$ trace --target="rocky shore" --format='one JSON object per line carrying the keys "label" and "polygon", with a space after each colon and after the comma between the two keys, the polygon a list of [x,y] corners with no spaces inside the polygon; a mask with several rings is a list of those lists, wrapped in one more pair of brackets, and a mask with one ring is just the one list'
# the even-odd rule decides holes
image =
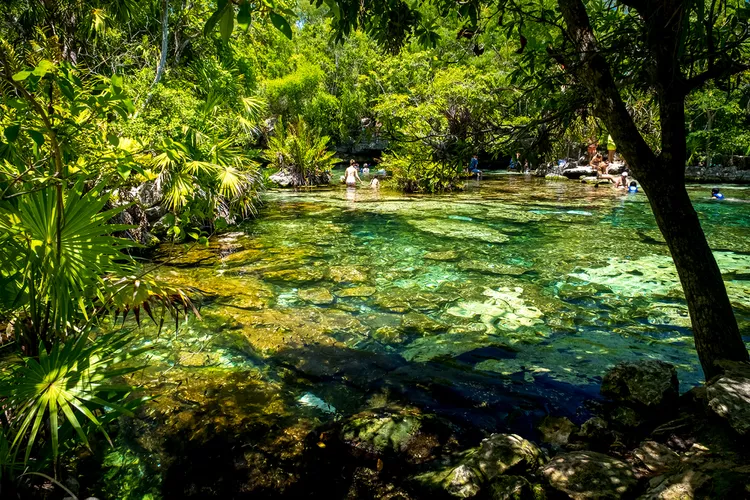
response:
{"label": "rocky shore", "polygon": [[[706,385],[679,395],[675,366],[656,360],[622,363],[608,371],[601,382],[602,399],[593,401],[584,418],[548,415],[536,424],[534,435],[499,433],[484,434],[453,419],[385,398],[372,398],[370,408],[337,418],[314,428],[303,422],[289,427],[269,444],[253,427],[235,429],[224,436],[216,435],[198,448],[184,448],[184,458],[172,463],[165,479],[165,498],[324,498],[370,499],[486,499],[499,500],[612,499],[673,500],[750,498],[750,454],[747,446],[750,435],[750,364],[726,363],[726,373]],[[187,441],[170,439],[172,446],[185,446]]]}

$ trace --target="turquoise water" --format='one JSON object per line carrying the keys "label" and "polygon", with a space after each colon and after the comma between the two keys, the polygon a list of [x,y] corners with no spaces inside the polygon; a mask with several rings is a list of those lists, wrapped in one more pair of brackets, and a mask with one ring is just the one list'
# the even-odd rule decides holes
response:
{"label": "turquoise water", "polygon": [[[158,256],[160,277],[202,290],[201,319],[193,318],[173,329],[145,328],[137,343],[153,346],[149,368],[133,377],[154,398],[121,437],[119,447],[104,461],[108,491],[119,498],[141,498],[147,491],[157,497],[190,472],[184,457],[205,457],[220,435],[243,449],[243,458],[263,473],[248,482],[265,491],[288,490],[295,480],[289,464],[302,457],[302,441],[312,430],[365,408],[396,404],[438,414],[480,433],[508,430],[531,436],[536,422],[545,414],[565,415],[579,422],[588,416],[587,400],[596,399],[603,372],[618,361],[656,358],[676,364],[683,391],[701,382],[702,375],[694,349],[686,305],[671,260],[642,193],[626,194],[610,188],[500,174],[469,186],[465,192],[441,196],[407,196],[385,190],[331,188],[268,193],[260,217],[236,232],[213,239],[208,249],[196,246],[164,247]],[[742,331],[750,335],[750,196],[748,187],[724,186],[728,202],[709,201],[710,186],[690,186],[690,193],[721,268]]]}

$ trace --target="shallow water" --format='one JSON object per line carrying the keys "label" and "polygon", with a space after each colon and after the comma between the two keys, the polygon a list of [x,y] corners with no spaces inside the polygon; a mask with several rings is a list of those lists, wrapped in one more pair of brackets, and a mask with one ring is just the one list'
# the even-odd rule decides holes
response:
{"label": "shallow water", "polygon": [[[149,368],[133,378],[157,398],[146,405],[142,419],[133,422],[105,463],[107,490],[119,498],[141,498],[147,491],[157,496],[183,477],[169,471],[180,465],[184,476],[185,442],[217,447],[216,436],[242,436],[243,458],[263,472],[253,479],[267,491],[291,489],[295,479],[284,464],[300,456],[303,437],[314,428],[369,407],[398,403],[438,414],[479,433],[510,430],[532,437],[534,424],[545,414],[566,415],[578,422],[586,418],[604,372],[618,361],[656,358],[677,365],[682,391],[700,383],[702,375],[691,337],[687,310],[672,262],[642,193],[628,195],[610,188],[500,174],[469,185],[465,192],[441,196],[407,196],[385,190],[332,188],[268,193],[260,217],[238,232],[213,239],[208,249],[196,246],[164,247],[159,255],[159,276],[203,291],[202,319],[190,319],[176,331],[146,327],[137,343],[153,345]],[[709,186],[690,186],[690,192],[723,273],[742,331],[750,335],[750,203],[750,189],[727,186],[722,191],[734,201],[708,201]]]}

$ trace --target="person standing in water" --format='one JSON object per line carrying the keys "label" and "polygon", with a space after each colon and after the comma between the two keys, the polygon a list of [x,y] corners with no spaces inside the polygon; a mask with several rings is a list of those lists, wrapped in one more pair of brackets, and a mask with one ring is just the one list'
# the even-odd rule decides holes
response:
{"label": "person standing in water", "polygon": [[348,188],[354,188],[357,182],[362,182],[358,174],[358,170],[354,160],[350,160],[350,166],[346,169],[345,176],[345,182]]}
{"label": "person standing in water", "polygon": [[481,170],[478,169],[478,157],[475,153],[470,161],[469,166],[469,173],[474,174],[476,174],[478,179],[481,178],[482,174]]}

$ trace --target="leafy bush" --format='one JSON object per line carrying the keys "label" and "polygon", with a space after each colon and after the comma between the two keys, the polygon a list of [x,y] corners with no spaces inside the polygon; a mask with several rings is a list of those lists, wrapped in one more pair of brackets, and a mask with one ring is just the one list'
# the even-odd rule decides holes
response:
{"label": "leafy bush", "polygon": [[286,125],[279,123],[277,127],[277,133],[268,140],[268,148],[263,154],[272,167],[291,176],[293,186],[325,184],[329,183],[331,178],[331,170],[338,160],[334,157],[334,153],[328,150],[329,137],[320,135],[299,117],[296,123]]}
{"label": "leafy bush", "polygon": [[392,174],[393,183],[403,191],[412,193],[419,192],[427,192],[432,193],[448,191],[460,188],[463,169],[462,163],[453,163],[446,161],[435,161],[431,155],[432,151],[428,146],[416,144],[406,153],[384,153],[380,166]]}

